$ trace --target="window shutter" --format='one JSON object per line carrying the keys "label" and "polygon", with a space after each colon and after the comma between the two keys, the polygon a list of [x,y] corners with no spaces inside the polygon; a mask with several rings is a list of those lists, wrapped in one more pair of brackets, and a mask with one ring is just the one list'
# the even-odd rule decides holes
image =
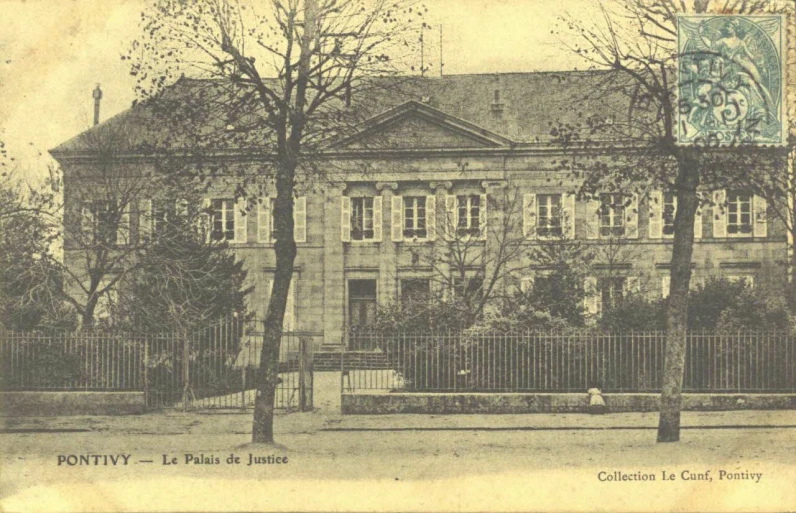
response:
{"label": "window shutter", "polygon": [[454,240],[456,236],[458,223],[458,209],[457,200],[455,195],[446,195],[446,218],[445,234],[450,240]]}
{"label": "window shutter", "polygon": [[139,201],[138,206],[138,236],[140,242],[147,242],[151,240],[153,228],[153,215],[152,208],[153,204],[151,199],[144,199]]}
{"label": "window shutter", "polygon": [[638,194],[633,193],[630,198],[630,202],[627,208],[626,214],[627,224],[625,232],[627,238],[637,239],[639,237],[638,222],[639,205],[638,198]]}
{"label": "window shutter", "polygon": [[89,245],[94,243],[94,217],[92,212],[90,203],[85,203],[81,209],[81,219],[80,223],[81,239],[81,245]]}
{"label": "window shutter", "polygon": [[306,218],[306,199],[305,195],[294,199],[294,240],[298,243],[303,243],[307,241]]}
{"label": "window shutter", "polygon": [[703,225],[702,206],[704,202],[703,194],[701,192],[697,192],[698,205],[697,210],[695,214],[694,235],[694,239],[701,239],[703,235]]}
{"label": "window shutter", "polygon": [[598,239],[600,234],[599,213],[601,207],[601,203],[599,199],[590,199],[587,204],[586,222],[587,228],[587,239]]}
{"label": "window shutter", "polygon": [[432,195],[426,197],[426,220],[427,238],[431,241],[436,240],[436,197]]}
{"label": "window shutter", "polygon": [[402,198],[399,196],[392,196],[391,215],[391,237],[393,242],[399,242],[403,240],[403,226],[402,203]]}
{"label": "window shutter", "polygon": [[671,277],[669,273],[661,277],[661,297],[665,299],[669,296],[670,289]]}
{"label": "window shutter", "polygon": [[585,311],[588,316],[595,316],[599,314],[599,299],[600,299],[597,287],[597,277],[586,277],[584,283],[584,307]]}
{"label": "window shutter", "polygon": [[533,275],[528,275],[521,278],[520,285],[520,289],[522,293],[526,293],[533,289],[534,279]]}
{"label": "window shutter", "polygon": [[640,286],[640,282],[639,277],[635,276],[631,276],[626,278],[624,294],[626,296],[633,295],[637,295],[641,293]]}
{"label": "window shutter", "polygon": [[176,215],[180,217],[180,224],[187,221],[189,213],[188,205],[188,201],[185,199],[178,199],[175,203],[175,211]]}
{"label": "window shutter", "polygon": [[271,224],[270,217],[270,210],[271,202],[270,198],[261,198],[258,204],[257,223],[257,242],[262,243],[269,243],[270,241]]}
{"label": "window shutter", "polygon": [[247,222],[248,216],[246,215],[247,201],[245,198],[239,198],[236,202],[234,210],[234,238],[236,243],[241,244],[246,244],[248,236],[247,229]]}
{"label": "window shutter", "polygon": [[570,193],[565,193],[563,196],[562,215],[563,213],[562,220],[564,224],[564,234],[566,239],[575,240],[575,195]]}
{"label": "window shutter", "polygon": [[295,278],[292,278],[289,286],[288,294],[283,322],[283,331],[287,332],[291,332],[295,331],[296,323],[295,290]]}
{"label": "window shutter", "polygon": [[[375,196],[373,203],[373,225],[374,235],[373,240],[379,242],[382,240],[383,221],[383,198],[380,196]],[[350,221],[348,225],[350,228]],[[350,229],[349,234],[350,236]]]}
{"label": "window shutter", "polygon": [[480,197],[479,220],[480,232],[480,239],[485,241],[487,237],[488,221],[488,199],[486,194],[481,194]]}
{"label": "window shutter", "polygon": [[713,192],[713,238],[724,238],[727,236],[726,215],[726,210],[725,206],[726,200],[726,191],[722,190]]}
{"label": "window shutter", "polygon": [[131,222],[130,203],[126,202],[122,208],[122,209],[116,231],[118,239],[122,245],[128,245],[132,243],[131,230]]}
{"label": "window shutter", "polygon": [[650,239],[661,239],[663,236],[663,212],[664,208],[663,203],[663,193],[660,191],[651,191],[649,197],[649,233],[648,235]]}
{"label": "window shutter", "polygon": [[536,235],[536,196],[532,193],[525,193],[523,196],[523,226],[525,238],[530,239],[534,239]]}
{"label": "window shutter", "polygon": [[[351,201],[349,197],[345,196],[341,196],[341,242],[350,242],[351,238]],[[374,211],[375,209],[375,201],[374,203]]]}
{"label": "window shutter", "polygon": [[211,240],[211,236],[213,221],[212,216],[209,211],[211,204],[210,198],[203,198],[201,211],[197,217],[199,234],[204,234],[205,240],[208,244]]}
{"label": "window shutter", "polygon": [[759,237],[763,238],[767,237],[767,200],[763,197],[756,195],[753,198],[753,208],[754,212],[753,223],[753,233],[754,237]]}

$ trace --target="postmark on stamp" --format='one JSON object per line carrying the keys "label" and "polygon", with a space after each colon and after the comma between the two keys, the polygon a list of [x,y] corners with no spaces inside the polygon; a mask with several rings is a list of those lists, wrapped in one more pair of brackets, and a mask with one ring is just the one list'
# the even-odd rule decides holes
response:
{"label": "postmark on stamp", "polygon": [[726,15],[714,16],[683,16],[678,17],[677,43],[678,47],[678,143],[684,145],[728,145],[732,144],[783,145],[787,139],[784,98],[785,70],[783,56],[786,49],[783,18],[777,15],[759,16]]}

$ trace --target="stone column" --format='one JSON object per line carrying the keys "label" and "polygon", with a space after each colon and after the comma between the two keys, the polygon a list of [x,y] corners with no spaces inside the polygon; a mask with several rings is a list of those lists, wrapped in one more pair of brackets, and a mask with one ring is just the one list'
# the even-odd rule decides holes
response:
{"label": "stone column", "polygon": [[346,322],[345,315],[346,286],[344,278],[344,250],[341,235],[341,198],[345,191],[346,183],[329,185],[325,190],[324,197],[324,220],[323,283],[323,310],[324,344],[342,344],[342,326]]}
{"label": "stone column", "polygon": [[399,244],[392,241],[392,199],[399,186],[396,182],[376,182],[376,190],[381,192],[382,202],[382,238],[379,251],[379,273],[377,285],[378,301],[379,306],[384,306],[396,300],[397,288],[396,284],[398,252],[400,248]]}

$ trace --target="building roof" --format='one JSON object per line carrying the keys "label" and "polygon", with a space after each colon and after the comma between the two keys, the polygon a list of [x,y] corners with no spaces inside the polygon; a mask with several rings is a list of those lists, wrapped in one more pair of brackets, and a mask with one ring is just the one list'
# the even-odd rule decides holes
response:
{"label": "building roof", "polygon": [[[607,94],[606,83],[615,78],[607,72],[571,72],[545,72],[454,75],[440,77],[405,77],[372,79],[368,87],[351,97],[352,106],[363,129],[373,129],[373,121],[404,104],[424,104],[452,120],[514,143],[544,144],[553,141],[551,133],[554,126],[582,124],[589,117],[608,119],[627,111],[628,97],[617,89]],[[222,131],[230,132],[235,146],[244,149],[265,148],[270,135],[263,133],[262,123],[246,109],[247,101],[251,106],[256,100],[248,96],[229,103],[230,95],[242,95],[241,90],[227,87],[220,81],[181,78],[161,94],[158,108],[149,103],[141,103],[59,145],[50,152],[56,156],[94,151],[103,133],[123,132],[124,144],[130,148],[157,147],[165,140],[180,144],[174,135],[180,132],[177,126],[190,124],[192,130],[207,134]],[[189,115],[180,108],[188,103],[202,105],[201,114],[194,109]],[[230,114],[225,112],[230,104],[236,105],[235,122],[230,122]],[[319,132],[331,132],[334,121],[325,120],[329,127],[321,126]],[[350,137],[356,133],[354,129],[337,135]],[[257,129],[245,130],[248,123]]]}

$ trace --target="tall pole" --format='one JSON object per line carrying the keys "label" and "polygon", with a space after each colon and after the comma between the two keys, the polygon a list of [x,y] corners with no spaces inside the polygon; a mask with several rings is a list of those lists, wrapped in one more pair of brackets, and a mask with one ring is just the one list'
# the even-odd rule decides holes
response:
{"label": "tall pole", "polygon": [[439,62],[440,70],[440,77],[444,76],[443,63],[443,50],[442,33],[443,29],[442,24],[440,24],[439,29],[439,45],[440,53],[439,58],[440,64]]}
{"label": "tall pole", "polygon": [[425,27],[421,26],[420,31],[420,43],[421,59],[421,63],[420,68],[421,76],[424,76],[425,71],[424,66],[424,28]]}

